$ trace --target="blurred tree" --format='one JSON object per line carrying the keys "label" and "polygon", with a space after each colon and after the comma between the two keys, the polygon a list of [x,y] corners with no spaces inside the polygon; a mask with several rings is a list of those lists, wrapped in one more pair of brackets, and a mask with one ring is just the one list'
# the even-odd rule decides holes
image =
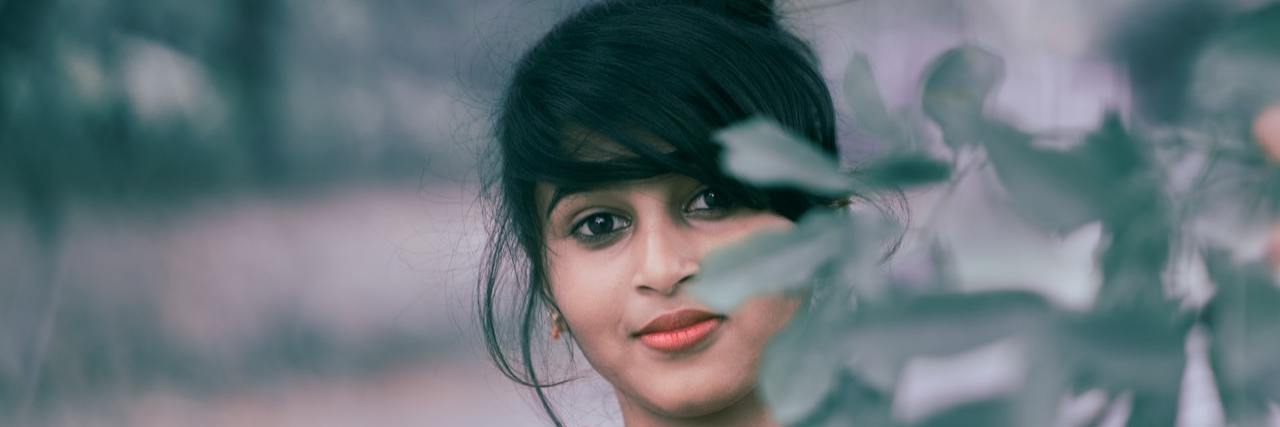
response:
{"label": "blurred tree", "polygon": [[[316,3],[281,0],[236,0],[228,2],[68,0],[0,0],[0,218],[16,217],[26,225],[31,274],[0,282],[0,332],[14,335],[0,345],[0,417],[23,414],[62,396],[165,376],[199,382],[190,373],[206,362],[166,343],[155,300],[140,299],[125,313],[83,291],[102,284],[75,282],[61,276],[64,233],[73,210],[102,210],[161,217],[184,210],[192,201],[219,195],[263,192],[281,196],[367,181],[413,183],[420,177],[433,142],[406,121],[381,121],[366,135],[349,125],[356,120],[340,94],[353,87],[372,86],[381,80],[376,66],[416,61],[431,63],[435,56],[402,51],[407,26],[358,28],[368,34],[347,34],[375,41],[369,46],[337,46],[342,37],[319,37],[332,28],[317,20]],[[399,22],[402,4],[348,2],[339,5],[382,22]],[[411,84],[427,87],[443,76],[408,73]],[[375,94],[376,108],[391,109],[387,92]],[[354,64],[366,64],[370,72],[342,73]],[[321,83],[309,86],[288,81],[287,76]],[[299,119],[307,108],[317,111],[309,121]],[[302,326],[269,333],[298,334]],[[311,46],[326,39],[330,45]]]}

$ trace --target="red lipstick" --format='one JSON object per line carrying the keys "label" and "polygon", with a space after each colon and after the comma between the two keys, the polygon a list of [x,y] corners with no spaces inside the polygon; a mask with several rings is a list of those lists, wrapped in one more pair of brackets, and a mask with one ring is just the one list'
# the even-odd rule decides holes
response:
{"label": "red lipstick", "polygon": [[690,348],[706,339],[721,323],[723,316],[702,310],[690,309],[683,309],[658,316],[646,324],[636,335],[644,345],[653,349],[666,352],[674,352]]}

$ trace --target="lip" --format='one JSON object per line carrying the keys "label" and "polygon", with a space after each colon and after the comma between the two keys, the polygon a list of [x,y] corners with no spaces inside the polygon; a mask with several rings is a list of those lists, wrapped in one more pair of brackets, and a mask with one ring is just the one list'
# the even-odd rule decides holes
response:
{"label": "lip", "polygon": [[704,340],[720,326],[724,316],[698,309],[682,309],[660,315],[650,321],[639,331],[634,334],[646,347],[665,352],[673,352],[687,349],[696,345]]}

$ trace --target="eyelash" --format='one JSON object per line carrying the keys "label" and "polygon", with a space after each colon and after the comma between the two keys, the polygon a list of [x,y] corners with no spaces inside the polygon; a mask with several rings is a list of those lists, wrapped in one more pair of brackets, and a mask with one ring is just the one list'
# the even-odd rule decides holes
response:
{"label": "eyelash", "polygon": [[[631,225],[631,221],[619,215],[606,212],[596,212],[585,217],[574,225],[571,230],[572,237],[587,245],[596,245],[604,242],[610,239],[617,234]],[[580,232],[585,228],[588,227],[589,221],[599,216],[609,216],[613,217],[615,222],[621,221],[621,225],[614,229],[605,233],[591,235]]]}
{"label": "eyelash", "polygon": [[[696,193],[690,201],[685,206],[683,210],[686,214],[694,214],[704,218],[718,218],[737,209],[740,206],[737,201],[733,199],[722,191],[711,188],[703,188]],[[713,192],[723,199],[723,203],[727,203],[727,206],[717,207],[710,207],[699,209],[695,211],[689,208],[690,205]]]}
{"label": "eyelash", "polygon": [[[607,212],[596,212],[585,217],[573,225],[570,232],[572,237],[589,246],[599,245],[611,239],[631,225],[631,220],[619,215]],[[703,188],[695,194],[682,210],[685,214],[692,215],[707,219],[714,219],[724,217],[728,213],[736,209],[739,205],[722,192],[711,188]],[[587,227],[591,220],[600,216],[612,216],[615,222],[621,222],[621,225],[608,232],[596,234],[587,234],[580,231]],[[690,209],[690,205],[713,193],[725,198],[729,206],[719,207],[711,207],[695,209]]]}

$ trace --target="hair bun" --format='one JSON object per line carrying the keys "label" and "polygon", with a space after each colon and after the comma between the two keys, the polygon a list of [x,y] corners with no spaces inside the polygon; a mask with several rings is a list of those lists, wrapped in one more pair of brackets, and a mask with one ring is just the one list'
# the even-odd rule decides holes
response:
{"label": "hair bun", "polygon": [[729,17],[765,27],[774,27],[777,22],[774,0],[689,0],[690,3]]}

